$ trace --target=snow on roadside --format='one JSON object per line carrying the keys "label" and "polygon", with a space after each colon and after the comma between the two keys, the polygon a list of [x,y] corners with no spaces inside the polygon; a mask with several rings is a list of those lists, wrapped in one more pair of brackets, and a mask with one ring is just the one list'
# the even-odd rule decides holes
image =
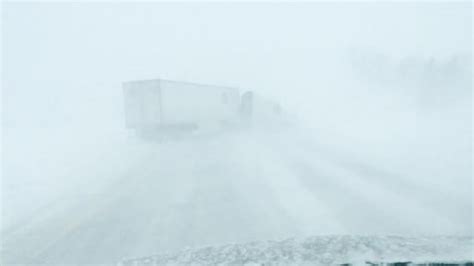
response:
{"label": "snow on roadside", "polygon": [[131,259],[126,259],[118,264],[122,266],[131,265],[137,266],[142,265],[327,265],[348,263],[355,264],[362,264],[367,261],[378,262],[410,261],[415,262],[438,261],[471,261],[474,248],[474,237],[448,236],[413,237],[401,236],[363,236],[333,235],[331,236],[317,236],[305,238],[293,238],[277,241],[262,241],[185,249],[179,252],[163,254],[147,257]]}

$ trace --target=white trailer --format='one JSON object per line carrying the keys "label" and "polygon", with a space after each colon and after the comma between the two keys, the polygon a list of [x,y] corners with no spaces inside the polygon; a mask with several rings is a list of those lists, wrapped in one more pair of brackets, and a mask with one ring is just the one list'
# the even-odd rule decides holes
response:
{"label": "white trailer", "polygon": [[126,128],[135,129],[141,136],[148,137],[164,131],[181,131],[232,124],[238,120],[239,116],[240,97],[238,89],[234,88],[174,81],[159,79],[147,80],[132,81],[123,83]]}

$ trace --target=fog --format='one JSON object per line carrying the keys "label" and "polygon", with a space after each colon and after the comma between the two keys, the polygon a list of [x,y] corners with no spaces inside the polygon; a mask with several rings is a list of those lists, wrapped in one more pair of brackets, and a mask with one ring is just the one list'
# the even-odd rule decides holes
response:
{"label": "fog", "polygon": [[[246,3],[8,3],[2,5],[2,239],[2,258],[7,263],[79,263],[116,262],[125,257],[143,256],[201,246],[331,234],[366,235],[454,235],[472,237],[472,2],[462,2]],[[283,107],[286,120],[277,126],[259,125],[170,141],[143,141],[125,127],[122,82],[157,78],[238,88],[241,92],[250,90]]]}

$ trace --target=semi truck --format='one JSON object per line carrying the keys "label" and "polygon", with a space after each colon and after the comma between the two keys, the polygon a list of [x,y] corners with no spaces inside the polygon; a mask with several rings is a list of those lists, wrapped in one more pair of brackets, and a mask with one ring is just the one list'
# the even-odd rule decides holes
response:
{"label": "semi truck", "polygon": [[280,112],[279,105],[269,104],[252,91],[246,91],[241,95],[238,88],[159,79],[146,80],[129,81],[122,84],[124,95],[125,124],[128,129],[134,130],[139,137],[147,139],[165,135],[187,134],[196,131],[226,127],[231,127],[236,125],[249,124],[260,116],[261,120],[267,120],[266,116]]}

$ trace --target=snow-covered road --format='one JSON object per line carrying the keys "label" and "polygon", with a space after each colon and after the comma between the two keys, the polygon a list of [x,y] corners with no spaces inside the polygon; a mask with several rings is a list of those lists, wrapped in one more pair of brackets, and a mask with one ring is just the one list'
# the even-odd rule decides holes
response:
{"label": "snow-covered road", "polygon": [[373,235],[454,235],[471,236],[472,202],[464,195],[453,195],[441,186],[423,185],[415,179],[388,172],[364,161],[326,148],[300,134],[284,131],[243,130],[237,132],[159,143],[127,142],[126,146],[112,152],[123,153],[120,160],[106,152],[96,163],[117,169],[106,173],[109,177],[86,177],[53,201],[5,229],[3,233],[2,258],[6,265],[16,263],[69,263],[74,264],[113,263],[125,258],[138,257],[192,247],[316,235],[354,234]]}

